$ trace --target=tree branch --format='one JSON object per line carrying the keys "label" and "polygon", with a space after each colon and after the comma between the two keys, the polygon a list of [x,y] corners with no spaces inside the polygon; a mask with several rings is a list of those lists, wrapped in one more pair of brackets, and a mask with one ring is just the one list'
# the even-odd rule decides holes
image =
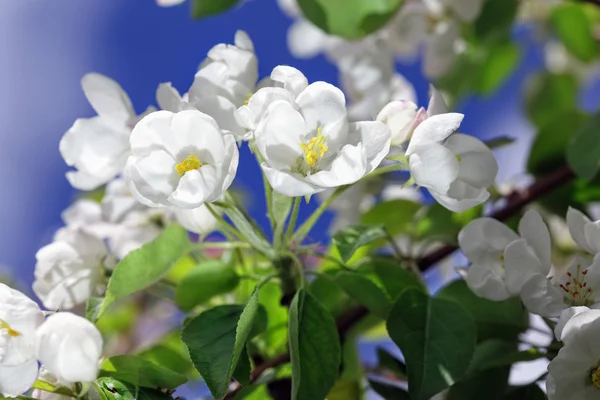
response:
{"label": "tree branch", "polygon": [[[506,205],[502,208],[491,214],[490,217],[500,221],[504,221],[516,215],[523,207],[532,202],[549,193],[556,188],[565,184],[572,180],[575,176],[572,170],[568,166],[564,166],[543,177],[538,180],[526,189],[514,191],[505,197]],[[359,321],[366,316],[369,312],[365,307],[359,306],[349,310],[340,316],[336,321],[338,333],[342,337]],[[458,249],[455,245],[447,245],[425,256],[417,262],[421,271],[425,271]],[[257,365],[251,374],[250,383],[254,383],[267,368],[274,368],[291,360],[288,352],[279,356],[267,362]],[[225,396],[224,400],[231,400],[242,389],[242,385],[238,385]]]}

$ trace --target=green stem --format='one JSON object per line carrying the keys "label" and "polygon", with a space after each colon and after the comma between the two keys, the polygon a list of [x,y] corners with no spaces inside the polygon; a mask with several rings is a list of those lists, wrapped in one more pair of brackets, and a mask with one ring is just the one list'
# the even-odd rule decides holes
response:
{"label": "green stem", "polygon": [[340,260],[335,257],[307,249],[302,249],[298,251],[300,251],[305,254],[310,255],[332,262],[336,264],[341,268],[347,270],[353,270],[347,266]]}
{"label": "green stem", "polygon": [[252,247],[251,245],[245,242],[239,242],[236,241],[232,242],[203,242],[198,244],[199,249],[241,249],[239,248],[246,249],[251,249]]}
{"label": "green stem", "polygon": [[290,239],[291,239],[295,229],[298,217],[301,200],[301,198],[299,197],[295,197],[294,200],[293,207],[290,219],[287,228],[285,235],[286,240],[286,244],[289,244]]}
{"label": "green stem", "polygon": [[393,172],[404,170],[406,170],[405,166],[400,163],[396,164],[390,165],[389,166],[383,167],[376,169],[361,179],[361,180],[370,179],[373,177],[388,173]]}
{"label": "green stem", "polygon": [[212,204],[205,203],[209,211],[213,216],[219,223],[223,229],[224,229],[229,233],[234,235],[241,239],[247,240],[241,232],[234,227],[225,220],[220,213],[216,212]]}
{"label": "green stem", "polygon": [[255,230],[257,232],[267,241],[267,237],[257,223],[247,212],[233,197],[229,192],[225,192],[225,197],[228,202],[240,212],[243,216],[251,225]]}

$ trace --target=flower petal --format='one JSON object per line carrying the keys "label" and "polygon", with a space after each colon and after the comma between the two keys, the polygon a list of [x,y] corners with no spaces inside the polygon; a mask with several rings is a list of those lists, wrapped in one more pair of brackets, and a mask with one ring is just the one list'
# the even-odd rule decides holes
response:
{"label": "flower petal", "polygon": [[437,202],[446,208],[454,212],[462,213],[474,207],[483,203],[489,199],[490,195],[487,189],[482,189],[477,191],[475,195],[467,198],[457,198],[450,196],[450,192],[446,195],[441,194],[434,191],[430,189],[430,194],[435,198]]}
{"label": "flower petal", "polygon": [[548,318],[558,317],[567,306],[564,301],[563,293],[551,283],[549,279],[540,274],[532,276],[523,286],[521,293],[521,298],[526,308],[532,313]]}
{"label": "flower petal", "polygon": [[302,72],[295,68],[290,66],[280,65],[273,69],[270,76],[272,80],[281,84],[283,88],[291,92],[294,96],[298,96],[303,90],[307,88],[308,84],[308,80]]}
{"label": "flower petal", "polygon": [[170,203],[177,207],[187,209],[191,209],[199,207],[205,202],[207,198],[213,195],[220,187],[215,167],[211,165],[204,165],[198,170],[192,170],[185,173],[180,179],[176,189],[171,194],[168,199]]}
{"label": "flower petal", "polygon": [[290,197],[297,197],[315,194],[324,190],[323,188],[318,188],[313,185],[298,175],[288,172],[280,171],[269,166],[265,163],[262,163],[261,166],[264,173],[273,189],[277,192]]}
{"label": "flower petal", "polygon": [[430,98],[429,103],[427,109],[427,117],[430,117],[436,115],[448,113],[448,108],[444,99],[440,92],[432,85],[430,85]]}
{"label": "flower petal", "polygon": [[542,263],[546,275],[550,272],[551,262],[551,241],[550,234],[546,225],[537,211],[533,210],[528,210],[519,222],[518,230],[522,238],[524,238],[534,251],[538,258]]}
{"label": "flower petal", "polygon": [[566,219],[567,224],[571,235],[574,241],[582,248],[590,253],[594,253],[593,249],[589,245],[585,233],[585,226],[591,222],[589,218],[585,214],[578,210],[571,207],[569,207],[567,212]]}
{"label": "flower petal", "polygon": [[135,115],[131,102],[127,94],[117,82],[103,75],[96,73],[88,73],[82,78],[81,83],[84,93],[86,97],[94,109],[99,115],[124,124]]}
{"label": "flower petal", "polygon": [[396,145],[402,144],[409,138],[416,126],[417,109],[417,105],[410,101],[397,100],[389,103],[381,110],[377,116],[376,120],[386,124],[390,129],[392,137],[392,143]]}
{"label": "flower petal", "polygon": [[464,114],[454,113],[447,113],[445,114],[435,115],[427,119],[417,126],[407,148],[406,154],[411,155],[415,150],[415,148],[430,144],[439,143],[456,131],[460,125],[464,117]]}
{"label": "flower petal", "polygon": [[172,120],[176,114],[169,111],[161,110],[149,114],[143,118],[136,124],[131,133],[130,140],[131,151],[134,155],[141,156],[147,155],[156,150],[163,150],[175,157],[180,150],[171,129]]}
{"label": "flower petal", "polygon": [[292,55],[297,58],[304,59],[311,58],[317,55],[324,50],[324,43],[326,39],[326,34],[311,23],[305,20],[296,20],[289,29],[287,35],[287,41],[289,50]]}
{"label": "flower petal", "polygon": [[175,113],[181,110],[182,106],[183,100],[180,94],[177,89],[172,86],[171,82],[168,82],[159,84],[156,93],[156,98],[158,106],[163,110],[171,111]]}
{"label": "flower petal", "polygon": [[247,104],[239,108],[234,112],[234,116],[238,124],[243,127],[250,130],[255,130],[260,122],[264,117],[269,106],[276,101],[279,100],[285,101],[291,104],[294,104],[294,96],[292,92],[282,88],[264,87],[251,96]]}
{"label": "flower petal", "polygon": [[15,397],[24,393],[32,387],[38,376],[38,363],[36,359],[33,359],[21,364],[13,366],[8,366],[0,365],[0,393],[6,397]]}
{"label": "flower petal", "polygon": [[366,151],[361,143],[355,146],[349,145],[344,146],[327,170],[323,170],[307,177],[308,181],[317,186],[324,188],[338,187],[342,185],[354,183],[363,177],[366,173],[368,166],[368,162],[366,158]]}
{"label": "flower petal", "polygon": [[493,268],[488,265],[478,264],[473,264],[468,270],[466,278],[466,283],[473,292],[480,297],[495,301],[502,301],[508,299],[510,295],[507,290],[502,275],[498,273],[498,268]]}
{"label": "flower petal", "polygon": [[459,170],[458,162],[453,153],[442,145],[434,142],[429,144],[413,148],[413,152],[409,159],[409,165],[411,176],[415,181],[417,185],[431,189],[440,194],[445,194],[449,189],[452,182],[457,178]]}
{"label": "flower petal", "polygon": [[536,275],[540,275],[545,279],[548,272],[543,265],[532,248],[527,243],[526,239],[519,239],[508,245],[504,253],[505,263],[506,284],[509,292],[514,295],[520,294],[524,285]]}
{"label": "flower petal", "polygon": [[349,141],[352,143],[361,143],[366,152],[367,164],[367,168],[366,173],[373,171],[389,153],[391,138],[391,134],[390,130],[384,123],[377,121],[364,121],[350,124],[349,129]]}
{"label": "flower petal", "polygon": [[483,217],[473,220],[459,232],[458,239],[460,248],[470,261],[475,264],[490,264],[493,262],[499,262],[503,257],[504,251],[509,244],[514,241],[519,239],[518,235],[508,227],[502,223],[492,218]]}
{"label": "flower petal", "polygon": [[179,150],[176,156],[176,160],[180,162],[190,155],[195,155],[200,159],[201,163],[215,165],[223,161],[225,156],[223,144],[223,135],[214,119],[208,115],[196,110],[186,110],[178,113],[172,118],[171,125],[171,129]]}

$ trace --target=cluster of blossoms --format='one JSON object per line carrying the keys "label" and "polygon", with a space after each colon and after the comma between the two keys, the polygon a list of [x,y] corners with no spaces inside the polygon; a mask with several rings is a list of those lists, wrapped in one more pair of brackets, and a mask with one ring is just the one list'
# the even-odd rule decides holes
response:
{"label": "cluster of blossoms", "polygon": [[[480,140],[457,132],[464,115],[449,112],[441,95],[432,87],[428,109],[417,107],[413,94],[390,102],[387,94],[373,103],[352,91],[349,109],[343,91],[325,82],[310,83],[300,71],[290,66],[276,66],[267,78],[258,82],[258,63],[252,42],[246,33],[237,31],[234,45],[220,44],[212,48],[198,70],[189,89],[182,95],[169,83],[159,84],[156,97],[160,111],[151,106],[141,115],[136,114],[126,93],[115,81],[98,74],[87,74],[82,81],[83,92],[98,115],[88,119],[78,119],[60,141],[60,152],[71,169],[66,176],[74,188],[85,191],[102,189],[104,193],[101,202],[81,197],[61,215],[65,224],[56,234],[52,243],[38,250],[33,290],[48,310],[68,310],[104,294],[109,277],[118,261],[158,236],[165,225],[174,220],[195,234],[204,235],[216,229],[222,208],[238,169],[239,147],[246,143],[255,154],[273,191],[288,197],[330,196],[332,190],[354,184],[354,199],[363,199],[364,178],[383,164],[383,172],[405,170],[411,174],[403,186],[425,187],[440,204],[453,211],[463,211],[486,201],[497,172],[497,164],[490,150]],[[37,375],[37,359],[45,366],[43,375],[52,374],[63,385],[94,380],[103,342],[91,323],[63,311],[44,320],[42,312],[31,301],[8,289],[0,294],[0,303],[9,306],[15,299],[32,310],[32,319],[23,326],[9,308],[1,316],[0,366],[29,368],[17,387],[0,381],[0,389],[6,396],[26,392]],[[372,88],[378,85],[357,77],[372,66],[362,61],[347,66],[353,81]],[[376,120],[359,120],[364,104],[378,104]],[[11,352],[19,338],[28,337],[27,352],[12,358]],[[55,329],[65,323],[71,324],[64,335],[55,334]],[[76,354],[62,348],[63,340]]]}
{"label": "cluster of blossoms", "polygon": [[518,234],[502,223],[490,218],[479,218],[468,224],[459,234],[460,248],[472,263],[466,275],[466,282],[476,295],[495,301],[505,300],[512,296],[519,296],[529,312],[554,320],[556,339],[565,344],[549,367],[547,390],[550,399],[588,399],[596,398],[600,389],[600,371],[598,363],[599,355],[594,340],[600,332],[599,313],[595,311],[600,303],[600,221],[592,221],[579,210],[569,208],[566,219],[571,237],[580,248],[580,255],[575,256],[570,265],[565,269],[553,267],[551,259],[551,242],[549,230],[539,214],[533,210],[528,211],[519,222]]}
{"label": "cluster of blossoms", "polygon": [[53,381],[74,391],[74,383],[91,382],[96,379],[103,345],[101,334],[90,321],[68,312],[49,313],[48,318],[36,303],[23,294],[0,283],[0,393],[4,396],[13,397],[21,394],[30,389],[38,377],[38,360],[43,366],[40,371],[40,379]]}

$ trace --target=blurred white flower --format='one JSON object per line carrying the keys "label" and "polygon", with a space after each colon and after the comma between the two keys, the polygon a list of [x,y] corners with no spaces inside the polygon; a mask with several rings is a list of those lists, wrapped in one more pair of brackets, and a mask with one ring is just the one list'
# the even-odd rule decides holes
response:
{"label": "blurred white flower", "polygon": [[600,221],[593,222],[584,214],[580,211],[573,208],[569,207],[566,218],[569,231],[576,244],[589,253],[592,254],[600,253]]}
{"label": "blurred white flower", "polygon": [[157,5],[163,7],[169,7],[179,5],[186,1],[184,0],[156,0]]}
{"label": "blurred white flower", "polygon": [[38,366],[35,353],[36,340],[35,331],[44,321],[44,315],[36,303],[23,294],[0,283],[0,392],[2,396],[15,397],[29,390],[37,378],[38,372]]}
{"label": "blurred white flower", "polygon": [[[189,231],[202,235],[204,235],[214,231],[218,223],[217,219],[212,214],[208,209],[206,205],[203,205],[194,209],[183,209],[173,208],[172,211],[174,214],[176,221]],[[218,207],[216,207],[217,211]]]}
{"label": "blurred white flower", "polygon": [[105,269],[114,267],[114,262],[104,242],[80,229],[64,228],[58,231],[54,242],[41,248],[36,254],[35,280],[33,284],[33,290],[47,309],[70,309],[79,304],[83,303],[91,297],[101,295],[105,288]]}
{"label": "blurred white flower", "polygon": [[597,399],[600,392],[600,348],[597,344],[597,339],[600,334],[600,310],[582,310],[570,318],[562,330],[559,340],[563,340],[564,346],[548,366],[548,374],[546,387],[549,400],[592,400]]}
{"label": "blurred white flower", "polygon": [[239,154],[235,139],[232,135],[223,133],[213,118],[197,110],[186,110],[175,114],[168,111],[158,111],[147,116],[136,125],[131,136],[132,153],[127,162],[125,170],[125,177],[132,195],[143,204],[153,207],[164,206],[172,206],[180,208],[191,209],[199,207],[206,202],[216,201],[231,184],[236,174]]}
{"label": "blurred white flower", "polygon": [[470,261],[471,265],[467,271],[466,282],[470,289],[476,294],[481,297],[496,301],[505,300],[511,296],[506,286],[505,279],[505,249],[512,242],[519,239],[518,235],[505,225],[493,218],[479,218],[472,221],[460,231],[458,238],[460,249]]}
{"label": "blurred white flower", "polygon": [[91,322],[83,318],[67,312],[61,312],[49,316],[43,324],[36,330],[36,353],[39,360],[58,381],[66,384],[80,382],[93,382],[97,377],[99,366],[100,357],[102,353],[103,342],[100,332]]}
{"label": "blurred white flower", "polygon": [[93,190],[121,173],[129,153],[129,137],[132,128],[138,120],[129,98],[118,83],[108,77],[95,73],[85,74],[81,82],[84,94],[98,115],[92,118],[78,119],[62,138],[59,146],[60,152],[67,165],[74,167],[76,171],[67,172],[66,177],[75,188],[82,190]]}
{"label": "blurred white flower", "polygon": [[288,196],[301,196],[314,194],[330,188],[353,183],[376,168],[389,151],[390,139],[389,129],[380,122],[368,122],[348,123],[344,95],[338,88],[323,82],[317,82],[310,85],[298,95],[294,103],[279,100],[272,103],[255,131],[257,146],[264,160],[262,164],[263,171],[274,190]]}

